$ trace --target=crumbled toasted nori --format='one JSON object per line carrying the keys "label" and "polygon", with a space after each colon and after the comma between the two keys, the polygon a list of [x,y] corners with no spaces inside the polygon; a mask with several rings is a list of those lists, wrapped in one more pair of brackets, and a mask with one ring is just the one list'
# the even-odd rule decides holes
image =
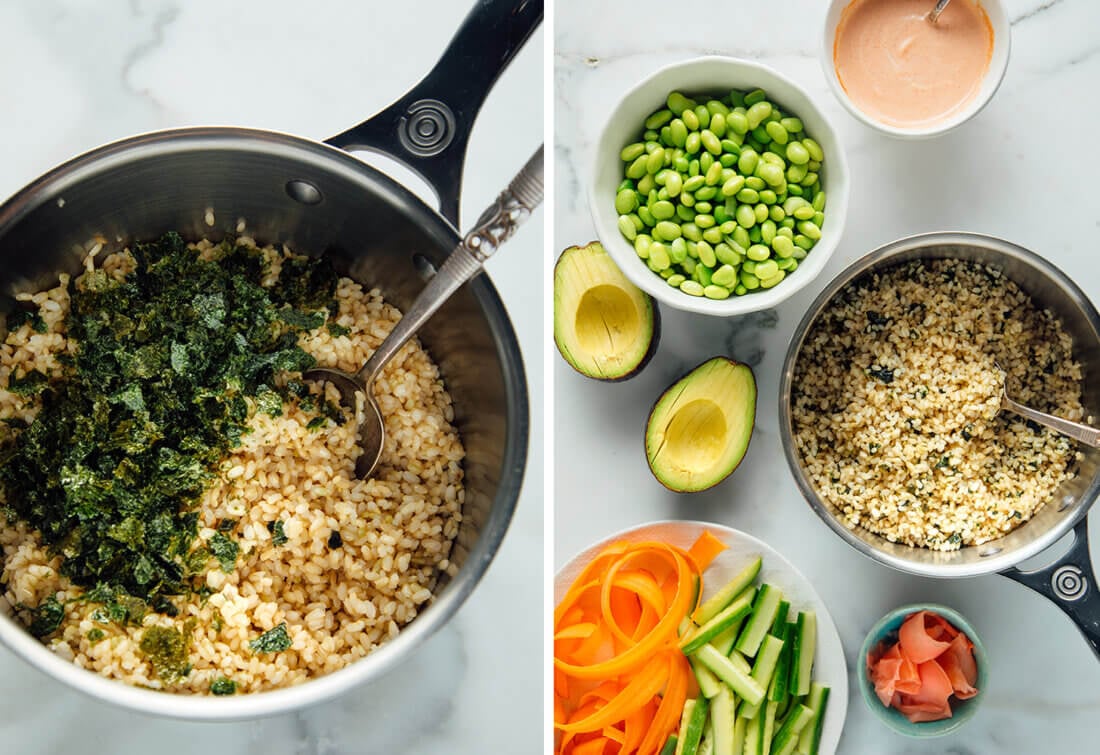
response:
{"label": "crumbled toasted nori", "polygon": [[257,638],[249,642],[250,648],[257,653],[272,653],[284,651],[291,647],[292,642],[288,634],[286,621],[285,621],[264,633]]}
{"label": "crumbled toasted nori", "polygon": [[[61,573],[89,590],[85,598],[104,603],[110,620],[132,621],[147,609],[164,610],[172,603],[161,599],[189,591],[213,554],[225,569],[231,569],[240,549],[220,531],[205,547],[195,547],[198,529],[195,505],[228,450],[239,444],[253,409],[277,416],[284,403],[309,395],[298,380],[293,387],[276,391],[276,374],[313,367],[314,359],[297,345],[298,333],[323,326],[331,310],[337,278],[327,260],[288,258],[274,287],[262,286],[266,263],[260,251],[226,242],[205,260],[173,232],[154,242],[132,245],[136,268],[119,280],[97,269],[70,282],[71,309],[64,326],[78,348],[58,377],[32,372],[9,381],[8,391],[42,396],[37,419],[24,429],[14,431],[0,451],[0,483],[8,516],[17,516],[37,530],[52,553],[63,555]],[[322,418],[343,422],[343,413],[317,401]],[[36,613],[36,627],[45,631],[55,610]],[[37,327],[36,315],[9,314],[9,327],[21,318]]]}

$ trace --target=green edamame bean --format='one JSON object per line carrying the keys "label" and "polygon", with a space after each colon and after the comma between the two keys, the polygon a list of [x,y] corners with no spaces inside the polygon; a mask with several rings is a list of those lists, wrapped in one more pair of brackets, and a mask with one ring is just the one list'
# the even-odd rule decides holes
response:
{"label": "green edamame bean", "polygon": [[738,159],[738,169],[742,175],[750,175],[754,172],[759,161],[759,157],[758,153],[750,149],[744,149]]}
{"label": "green edamame bean", "polygon": [[[716,206],[713,213],[715,217],[716,223],[720,226],[722,226],[729,221],[729,214],[725,207],[724,203]],[[718,199],[723,199],[719,195]],[[729,227],[732,229],[732,225]]]}
{"label": "green edamame bean", "polygon": [[623,215],[631,213],[637,208],[638,204],[637,193],[631,189],[623,189],[616,195],[615,204],[615,208],[618,214]]}
{"label": "green edamame bean", "polygon": [[723,184],[721,190],[721,195],[728,197],[734,196],[744,188],[745,182],[745,178],[741,175],[735,175]]}
{"label": "green edamame bean", "polygon": [[643,154],[633,160],[627,168],[625,172],[626,177],[632,179],[639,179],[646,174],[646,168],[648,156]]}
{"label": "green edamame bean", "polygon": [[819,226],[811,220],[807,220],[798,223],[797,226],[798,231],[803,235],[814,241],[820,239],[822,234]]}
{"label": "green edamame bean", "polygon": [[820,212],[815,212],[813,218],[811,219],[814,224],[818,226],[819,229],[823,227],[824,221],[824,214]]}
{"label": "green edamame bean", "polygon": [[798,261],[804,260],[807,255],[809,250],[796,246],[793,254],[792,258]]}
{"label": "green edamame bean", "polygon": [[722,240],[723,236],[719,227],[717,226],[713,226],[703,231],[703,239],[709,243],[716,244]]}
{"label": "green edamame bean", "polygon": [[736,141],[727,137],[722,139],[720,143],[724,154],[730,154],[738,157],[742,148],[736,143]]}
{"label": "green edamame bean", "polygon": [[[713,162],[705,174],[704,178],[706,186],[712,186],[718,183],[721,177],[723,166],[718,162]],[[705,134],[709,132],[704,132]]]}
{"label": "green edamame bean", "polygon": [[824,159],[824,154],[822,149],[816,141],[810,138],[804,138],[801,143],[808,153],[811,159],[815,161],[822,162]]}
{"label": "green edamame bean", "polygon": [[719,138],[715,133],[708,129],[704,129],[700,134],[701,143],[705,150],[712,155],[716,156],[722,154],[721,142]]}
{"label": "green edamame bean", "polygon": [[697,190],[694,195],[697,202],[702,201],[708,201],[713,199],[719,195],[719,186],[705,186],[702,188]]}
{"label": "green edamame bean", "polygon": [[777,228],[774,222],[769,219],[766,219],[759,225],[762,243],[770,246],[776,235]]}
{"label": "green edamame bean", "polygon": [[621,150],[620,157],[624,162],[632,162],[642,155],[646,153],[645,144],[639,142],[628,145]]}
{"label": "green edamame bean", "polygon": [[681,118],[687,129],[692,132],[699,130],[700,124],[697,116],[693,110],[684,110],[681,116]]}
{"label": "green edamame bean", "polygon": [[670,122],[669,127],[670,132],[669,137],[673,145],[680,148],[684,147],[688,133],[686,125],[681,118],[675,118]]}
{"label": "green edamame bean", "polygon": [[693,155],[699,152],[701,148],[701,143],[699,133],[695,131],[693,131],[687,135],[684,148],[687,153]]}
{"label": "green edamame bean", "polygon": [[776,234],[771,242],[771,247],[779,258],[789,258],[793,255],[794,249],[794,244],[792,240],[786,236]]}
{"label": "green edamame bean", "polygon": [[656,140],[647,140],[645,143],[645,148],[647,155],[652,153],[660,149],[663,149],[662,145]]}
{"label": "green edamame bean", "polygon": [[654,228],[654,237],[660,240],[667,241],[671,241],[681,237],[682,233],[680,225],[668,220],[657,222]]}
{"label": "green edamame bean", "polygon": [[730,108],[723,102],[719,99],[711,99],[707,101],[706,106],[708,110],[711,114],[720,114],[724,116],[730,112]]}
{"label": "green edamame bean", "polygon": [[[781,221],[785,218],[786,214],[781,205],[777,203],[771,206],[769,210],[769,218],[777,223]],[[779,198],[777,196],[777,202]]]}
{"label": "green edamame bean", "polygon": [[[749,239],[752,244],[759,244],[761,239],[759,225],[756,225],[749,229],[748,228]],[[754,216],[755,214],[755,207],[754,209]]]}
{"label": "green edamame bean", "polygon": [[742,188],[735,196],[739,202],[750,204],[754,204],[759,201],[759,195],[757,191],[751,188]]}
{"label": "green edamame bean", "polygon": [[731,267],[738,265],[741,261],[741,257],[734,251],[730,245],[724,242],[721,242],[714,245],[714,250],[717,261],[723,265]]}
{"label": "green edamame bean", "polygon": [[711,114],[704,104],[697,104],[693,110],[701,125],[701,128],[705,127],[709,122]]}
{"label": "green edamame bean", "polygon": [[741,229],[748,229],[755,225],[755,214],[753,208],[748,204],[738,206],[735,214],[735,218]]}
{"label": "green edamame bean", "polygon": [[723,114],[719,113],[714,113],[711,118],[709,125],[709,129],[717,138],[721,139],[726,134],[727,128],[726,122]]}
{"label": "green edamame bean", "polygon": [[755,261],[746,259],[742,264],[740,270],[750,273],[754,273],[756,266],[757,262]]}
{"label": "green edamame bean", "polygon": [[667,201],[658,201],[650,206],[650,210],[654,217],[659,221],[668,220],[676,215],[675,205],[671,202]]}
{"label": "green edamame bean", "polygon": [[674,198],[681,193],[683,184],[682,179],[679,173],[671,170],[665,177],[665,190],[669,198]]}
{"label": "green edamame bean", "polygon": [[659,169],[664,165],[665,152],[663,148],[659,148],[648,155],[646,166],[646,172],[650,174],[656,174]]}
{"label": "green edamame bean", "polygon": [[775,165],[785,170],[786,164],[783,158],[775,152],[769,149],[764,152],[761,156],[761,159],[763,163]]}
{"label": "green edamame bean", "polygon": [[646,206],[641,206],[637,209],[637,213],[645,225],[651,228],[655,226],[657,221]]}
{"label": "green edamame bean", "polygon": [[700,164],[698,159],[692,159],[689,164],[688,175],[693,177],[700,174]]}
{"label": "green edamame bean", "polygon": [[772,112],[772,103],[762,100],[752,104],[748,109],[746,115],[750,129],[754,129],[762,123]]}
{"label": "green edamame bean", "polygon": [[773,260],[768,259],[757,264],[754,273],[762,282],[773,277],[779,272],[778,264]]}
{"label": "green edamame bean", "polygon": [[[674,274],[673,270],[671,268],[667,268],[662,270],[654,270],[662,279],[666,279],[670,277]],[[653,269],[652,265],[649,266]]]}
{"label": "green edamame bean", "polygon": [[743,102],[746,107],[749,107],[764,100],[766,97],[766,92],[762,89],[758,88],[748,92],[743,95]]}
{"label": "green edamame bean", "polygon": [[759,203],[754,206],[754,213],[755,219],[758,224],[763,222],[768,219],[769,215],[768,206],[762,203]]}
{"label": "green edamame bean", "polygon": [[703,295],[705,288],[702,284],[694,280],[686,280],[678,286],[681,291],[689,295],[699,297]]}
{"label": "green edamame bean", "polygon": [[749,291],[754,290],[760,287],[760,282],[755,275],[742,268],[739,275],[741,284]]}
{"label": "green edamame bean", "polygon": [[745,113],[734,111],[728,114],[725,118],[728,131],[731,131],[736,134],[743,136],[749,131],[749,123]]}
{"label": "green edamame bean", "polygon": [[673,116],[672,111],[666,108],[657,111],[652,114],[645,120],[645,129],[659,129],[670,121]]}
{"label": "green edamame bean", "polygon": [[[747,227],[739,225],[732,235],[733,242],[738,245],[741,249],[734,248],[742,254],[742,249],[747,249],[747,247],[751,245],[751,240],[749,239]],[[752,220],[756,220],[754,216]]]}
{"label": "green edamame bean", "polygon": [[[720,223],[719,229],[724,236],[732,235],[738,226],[735,220],[730,219]],[[719,219],[716,210],[716,220]]]}
{"label": "green edamame bean", "polygon": [[677,215],[686,221],[690,221],[694,215],[693,207],[695,203],[694,197],[690,194],[686,192],[682,192],[680,198],[680,203],[677,207]]}
{"label": "green edamame bean", "polygon": [[671,265],[671,260],[667,249],[663,243],[656,241],[649,246],[649,265],[654,269],[658,271],[666,269]]}
{"label": "green edamame bean", "polygon": [[809,171],[819,171],[821,167],[821,162],[814,160],[812,159],[806,164]]}
{"label": "green edamame bean", "polygon": [[776,263],[779,269],[786,272],[792,272],[797,266],[798,262],[791,257],[784,258],[776,259]]}
{"label": "green edamame bean", "polygon": [[806,174],[806,176],[798,183],[805,188],[811,188],[816,184],[819,178],[818,174],[811,171]]}
{"label": "green edamame bean", "polygon": [[697,245],[698,258],[701,264],[712,269],[717,264],[716,257],[712,246],[707,241],[700,241]]}
{"label": "green edamame bean", "polygon": [[762,124],[751,131],[752,137],[761,144],[768,145],[772,142],[772,139],[763,124]]}
{"label": "green edamame bean", "polygon": [[711,285],[711,278],[712,270],[704,265],[700,262],[696,267],[692,277],[704,287]]}
{"label": "green edamame bean", "polygon": [[802,121],[796,117],[782,117],[779,122],[788,133],[793,135],[799,132],[803,131],[804,127]]}
{"label": "green edamame bean", "polygon": [[667,247],[669,254],[670,260],[672,264],[680,264],[688,257],[687,248],[685,240],[681,237],[676,239]]}
{"label": "green edamame bean", "polygon": [[770,189],[763,189],[758,192],[759,200],[765,204],[772,205],[776,203],[778,199],[776,192]]}
{"label": "green edamame bean", "polygon": [[697,226],[705,230],[715,225],[715,221],[713,215],[707,214],[696,214],[694,221]]}
{"label": "green edamame bean", "polygon": [[784,145],[788,143],[790,137],[788,131],[778,122],[770,121],[765,124],[766,131],[772,141],[780,145]]}
{"label": "green edamame bean", "polygon": [[660,142],[666,145],[672,145],[671,134],[671,130],[669,125],[666,125],[660,128],[659,137]]}
{"label": "green edamame bean", "polygon": [[695,107],[695,102],[689,98],[678,92],[671,92],[666,99],[666,103],[670,111],[679,117],[686,109]]}
{"label": "green edamame bean", "polygon": [[801,233],[797,233],[794,238],[794,242],[796,246],[808,251],[812,248],[815,242],[807,236]]}
{"label": "green edamame bean", "polygon": [[656,187],[654,176],[650,174],[646,174],[638,181],[637,190],[640,196],[647,197],[650,192]]}
{"label": "green edamame bean", "polygon": [[705,177],[698,175],[694,175],[683,182],[683,191],[689,193],[693,193],[705,185]]}
{"label": "green edamame bean", "polygon": [[646,260],[648,257],[648,250],[653,241],[651,236],[639,232],[634,240],[633,245],[639,257]]}
{"label": "green edamame bean", "polygon": [[729,168],[735,166],[737,162],[737,155],[729,152],[725,152],[719,157],[719,161],[724,167]]}
{"label": "green edamame bean", "polygon": [[618,217],[618,227],[622,235],[629,241],[633,242],[636,238],[637,234],[637,230],[629,215],[623,214]]}
{"label": "green edamame bean", "polygon": [[698,264],[696,260],[690,257],[681,264],[681,268],[685,274],[689,276],[693,275]]}
{"label": "green edamame bean", "polygon": [[705,176],[707,172],[714,163],[715,161],[714,156],[708,152],[703,151],[699,158],[700,174]]}
{"label": "green edamame bean", "polygon": [[763,179],[755,175],[746,176],[746,186],[758,192],[766,188],[767,184]]}
{"label": "green edamame bean", "polygon": [[751,244],[746,251],[746,255],[748,259],[754,262],[760,262],[769,258],[771,254],[771,250],[767,247],[761,244]]}
{"label": "green edamame bean", "polygon": [[677,288],[687,279],[684,275],[677,273],[666,279],[666,281],[671,287]]}
{"label": "green edamame bean", "polygon": [[770,289],[782,281],[785,276],[785,272],[777,269],[776,275],[765,279],[762,279],[760,285],[762,289]]}
{"label": "green edamame bean", "polygon": [[784,236],[793,241],[794,232],[793,231],[793,222],[791,227],[787,227],[781,223],[781,226],[777,230],[777,236]]}
{"label": "green edamame bean", "polygon": [[738,296],[742,296],[746,294],[747,290],[744,285],[739,283],[734,289],[734,294]]}
{"label": "green edamame bean", "polygon": [[[699,214],[707,214],[709,215],[713,213],[713,205],[708,201],[702,200],[697,202],[693,209]],[[698,194],[706,191],[709,189],[713,189],[713,187],[707,187],[696,193],[696,197],[698,200]]]}
{"label": "green edamame bean", "polygon": [[812,206],[815,211],[819,212],[823,212],[824,208],[825,208],[826,196],[824,191],[819,191],[815,193],[812,202]]}
{"label": "green edamame bean", "polygon": [[722,300],[728,298],[731,292],[728,288],[718,285],[712,284],[704,287],[704,297],[715,300]]}
{"label": "green edamame bean", "polygon": [[781,221],[780,220],[780,225],[784,228],[791,230],[795,228],[796,219],[792,216],[788,216]]}
{"label": "green edamame bean", "polygon": [[808,172],[806,165],[792,165],[786,170],[786,177],[789,182],[796,183],[800,182]]}
{"label": "green edamame bean", "polygon": [[800,142],[791,142],[787,145],[786,152],[786,156],[789,161],[794,164],[801,165],[806,163],[810,160],[810,156],[805,146]]}
{"label": "green edamame bean", "polygon": [[692,222],[688,222],[681,225],[681,232],[683,237],[690,241],[695,242],[699,241],[702,237],[702,230]]}
{"label": "green edamame bean", "polygon": [[774,163],[766,162],[758,166],[756,173],[762,179],[771,186],[778,186],[784,183],[785,179],[783,169]]}
{"label": "green edamame bean", "polygon": [[712,277],[712,283],[723,286],[729,287],[735,285],[737,278],[737,270],[733,265],[726,263],[713,272]]}

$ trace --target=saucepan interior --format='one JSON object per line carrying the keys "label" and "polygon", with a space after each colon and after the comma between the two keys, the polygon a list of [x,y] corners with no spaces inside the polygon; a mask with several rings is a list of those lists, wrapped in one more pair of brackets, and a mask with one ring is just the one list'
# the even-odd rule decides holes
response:
{"label": "saucepan interior", "polygon": [[1037,305],[1056,313],[1073,342],[1073,356],[1082,366],[1082,401],[1086,416],[1100,416],[1100,317],[1084,293],[1063,273],[1041,256],[997,238],[965,233],[933,233],[911,237],[888,244],[852,264],[817,297],[795,331],[785,359],[780,391],[781,430],[787,460],[799,488],[816,513],[837,533],[860,552],[899,570],[937,577],[963,577],[1000,571],[1039,553],[1069,531],[1100,493],[1100,450],[1078,447],[1082,454],[1076,476],[1060,485],[1051,501],[1030,520],[1001,539],[952,551],[937,551],[893,543],[861,527],[852,528],[818,495],[794,444],[791,399],[795,367],[805,339],[820,315],[841,291],[866,276],[914,259],[951,258],[977,262],[1000,270],[1032,298]]}
{"label": "saucepan interior", "polygon": [[[91,238],[102,235],[111,249],[176,230],[189,240],[234,236],[242,219],[247,233],[261,243],[287,243],[295,252],[330,256],[341,272],[368,286],[378,286],[387,300],[405,309],[458,240],[455,229],[405,189],[346,153],[316,142],[271,132],[223,128],[199,128],[153,133],[104,147],[57,168],[0,207],[0,311],[11,311],[15,294],[56,285],[58,272],[75,272]],[[173,695],[138,689],[85,672],[53,654],[6,616],[0,616],[0,638],[29,661],[80,689],[136,709],[187,718],[222,719],[262,715],[310,704],[377,675],[452,616],[486,570],[510,522],[522,478],[526,455],[528,416],[525,378],[515,335],[493,285],[482,275],[456,294],[418,336],[439,366],[454,403],[456,424],[465,445],[466,503],[451,559],[455,573],[441,576],[434,602],[390,643],[346,668],[294,688],[227,698]]]}

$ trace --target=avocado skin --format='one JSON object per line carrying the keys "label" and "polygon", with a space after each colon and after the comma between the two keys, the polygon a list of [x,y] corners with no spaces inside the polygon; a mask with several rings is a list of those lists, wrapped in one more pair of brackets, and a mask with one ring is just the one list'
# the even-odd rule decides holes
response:
{"label": "avocado skin", "polygon": [[[594,375],[584,371],[567,358],[555,336],[554,340],[555,346],[565,362],[576,372],[584,377],[606,383],[618,383],[626,381],[638,375],[648,364],[657,352],[659,346],[661,333],[661,316],[658,304],[651,296],[643,291],[642,296],[649,302],[651,315],[651,336],[649,345],[646,352],[634,368],[619,376],[611,377]],[[561,253],[555,263],[552,274],[556,274],[558,268],[569,252],[576,249],[584,249],[600,242],[594,241],[587,244],[570,246]]]}

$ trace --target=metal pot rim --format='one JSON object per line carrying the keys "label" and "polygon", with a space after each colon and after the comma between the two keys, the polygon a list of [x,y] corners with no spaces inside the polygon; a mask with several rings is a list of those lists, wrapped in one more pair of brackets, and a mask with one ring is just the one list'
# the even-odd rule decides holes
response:
{"label": "metal pot rim", "polygon": [[[511,408],[508,430],[511,441],[504,450],[502,475],[488,519],[463,566],[439,596],[393,639],[345,667],[294,686],[230,697],[174,694],[140,688],[78,667],[50,650],[7,615],[0,612],[0,641],[26,662],[85,694],[130,709],[156,715],[189,720],[224,721],[261,717],[294,710],[326,700],[391,670],[401,659],[451,619],[483,577],[500,546],[515,511],[526,465],[530,419],[526,379],[518,341],[498,292],[484,274],[467,283],[476,299],[482,304],[493,341],[499,353],[516,357],[501,360],[506,402]],[[402,185],[347,152],[321,142],[282,132],[233,126],[199,126],[152,131],[130,136],[87,151],[44,173],[0,205],[0,237],[38,205],[63,197],[65,188],[116,165],[145,159],[168,152],[219,148],[252,150],[291,149],[326,171],[337,171],[366,190],[389,198],[411,211],[410,222],[418,222],[448,250],[460,240],[454,226]]]}
{"label": "metal pot rim", "polygon": [[799,455],[794,445],[790,401],[796,361],[809,329],[827,305],[839,291],[872,268],[885,266],[891,260],[927,247],[944,245],[977,246],[994,250],[1041,270],[1061,287],[1068,297],[1081,307],[1096,331],[1100,333],[1100,316],[1082,290],[1064,273],[1049,261],[1035,253],[1009,241],[985,234],[968,232],[940,231],[907,236],[881,246],[852,263],[839,273],[812,302],[792,334],[784,360],[780,378],[779,401],[779,426],[784,455],[796,484],[811,509],[842,539],[864,556],[903,572],[938,578],[972,577],[1004,571],[1043,551],[1073,529],[1086,515],[1090,506],[1100,494],[1100,475],[1095,476],[1073,511],[1024,546],[1008,553],[994,552],[976,562],[955,564],[928,564],[897,557],[878,549],[856,535],[837,517],[817,494],[801,467]]}

